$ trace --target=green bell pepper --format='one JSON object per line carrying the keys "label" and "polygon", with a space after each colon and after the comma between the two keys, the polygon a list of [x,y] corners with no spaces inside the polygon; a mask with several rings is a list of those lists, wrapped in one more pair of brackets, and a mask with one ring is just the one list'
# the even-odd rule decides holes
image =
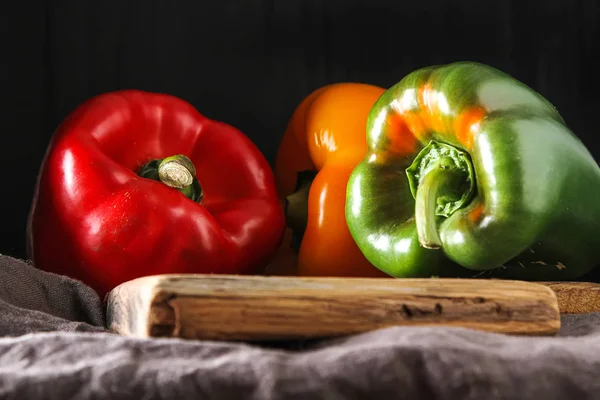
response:
{"label": "green bell pepper", "polygon": [[460,62],[416,70],[386,91],[372,107],[367,124],[368,153],[352,172],[347,187],[346,219],[352,236],[367,259],[379,269],[394,277],[461,276],[495,277],[530,280],[573,280],[592,270],[600,261],[600,168],[586,147],[570,130],[552,104],[529,87],[495,68],[478,63]]}

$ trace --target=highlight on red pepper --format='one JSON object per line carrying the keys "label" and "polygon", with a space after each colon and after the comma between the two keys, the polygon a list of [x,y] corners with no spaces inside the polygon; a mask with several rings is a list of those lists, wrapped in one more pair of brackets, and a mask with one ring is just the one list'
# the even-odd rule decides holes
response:
{"label": "highlight on red pepper", "polygon": [[568,127],[553,105],[546,99],[523,83],[493,67],[477,63],[460,62],[452,64],[422,68],[409,74],[380,97],[368,116],[368,152],[351,174],[347,189],[346,215],[351,234],[364,254],[375,266],[395,277],[453,276],[458,265],[467,276],[495,277],[530,280],[571,280],[582,276],[600,264],[600,168],[586,147]]}
{"label": "highlight on red pepper", "polygon": [[42,164],[35,191],[28,223],[28,246],[31,259],[38,268],[78,279],[86,283],[103,295],[121,283],[138,277],[168,273],[221,273],[241,274],[260,273],[275,254],[283,238],[285,227],[283,208],[278,198],[274,175],[267,161],[251,140],[235,127],[203,116],[189,103],[171,95],[133,90],[125,90],[99,95],[83,103],[66,118],[54,134]]}
{"label": "highlight on red pepper", "polygon": [[378,277],[387,276],[367,261],[354,242],[349,232],[345,218],[346,187],[349,174],[366,153],[366,122],[369,111],[379,96],[384,92],[383,88],[361,83],[336,83],[319,88],[303,99],[293,113],[279,147],[275,163],[275,173],[280,197],[285,203],[288,231],[280,253],[269,268],[269,273],[281,275]]}

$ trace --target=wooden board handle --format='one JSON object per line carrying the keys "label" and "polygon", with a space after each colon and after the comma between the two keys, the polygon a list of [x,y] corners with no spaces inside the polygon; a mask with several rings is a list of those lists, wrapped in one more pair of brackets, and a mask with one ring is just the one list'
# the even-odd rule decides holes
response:
{"label": "wooden board handle", "polygon": [[550,288],[540,284],[520,281],[452,279],[315,278],[206,275],[163,275],[134,280],[116,288],[107,296],[107,312],[109,328],[120,334],[144,337],[175,337],[196,339],[239,340],[282,340],[329,337],[358,333],[379,328],[402,325],[414,326],[443,325],[512,334],[537,335],[553,335],[560,329],[560,315],[556,296]]}

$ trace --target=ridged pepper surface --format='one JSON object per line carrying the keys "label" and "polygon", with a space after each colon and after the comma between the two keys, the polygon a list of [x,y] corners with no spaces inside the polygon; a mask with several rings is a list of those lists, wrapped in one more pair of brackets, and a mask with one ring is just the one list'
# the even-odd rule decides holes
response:
{"label": "ridged pepper surface", "polygon": [[283,249],[269,270],[277,274],[295,274],[311,276],[387,276],[368,262],[359,250],[349,232],[345,218],[346,187],[350,173],[366,152],[366,122],[369,111],[384,89],[376,86],[359,83],[336,83],[319,88],[302,100],[293,112],[279,147],[275,164],[275,173],[280,197],[285,204],[287,222],[289,229]]}
{"label": "ridged pepper surface", "polygon": [[189,103],[170,95],[132,90],[126,90],[97,96],[83,103],[66,118],[52,138],[40,171],[29,221],[29,253],[36,267],[82,280],[103,295],[120,283],[142,276],[167,273],[231,273],[240,274],[261,272],[277,251],[285,230],[283,209],[278,197],[273,173],[267,161],[250,139],[237,129],[225,123],[206,118]]}
{"label": "ridged pepper surface", "polygon": [[446,276],[457,265],[463,268],[467,276],[484,276],[534,280],[569,280],[582,276],[600,263],[600,169],[585,145],[568,127],[553,105],[534,90],[505,73],[489,66],[470,62],[457,63],[423,68],[409,74],[382,95],[369,114],[367,132],[368,152],[350,176],[347,191],[347,219],[351,234],[368,260],[383,271],[395,277]]}

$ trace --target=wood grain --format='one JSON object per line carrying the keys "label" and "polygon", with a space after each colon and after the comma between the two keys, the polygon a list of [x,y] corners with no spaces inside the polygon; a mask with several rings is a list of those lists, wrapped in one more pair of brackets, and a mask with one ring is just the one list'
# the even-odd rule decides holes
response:
{"label": "wood grain", "polygon": [[329,337],[358,333],[385,327],[402,325],[419,326],[443,325],[512,334],[533,335],[553,335],[560,329],[560,315],[556,296],[550,288],[540,284],[518,281],[451,279],[312,278],[284,277],[207,275],[161,275],[128,282],[114,289],[107,298],[107,315],[109,328],[120,334],[142,337],[176,337],[193,339],[242,340],[282,340]]}
{"label": "wood grain", "polygon": [[555,292],[559,306],[559,309],[562,314],[579,314],[596,312],[600,312],[600,284],[588,282],[540,282],[544,285],[550,288]]}

